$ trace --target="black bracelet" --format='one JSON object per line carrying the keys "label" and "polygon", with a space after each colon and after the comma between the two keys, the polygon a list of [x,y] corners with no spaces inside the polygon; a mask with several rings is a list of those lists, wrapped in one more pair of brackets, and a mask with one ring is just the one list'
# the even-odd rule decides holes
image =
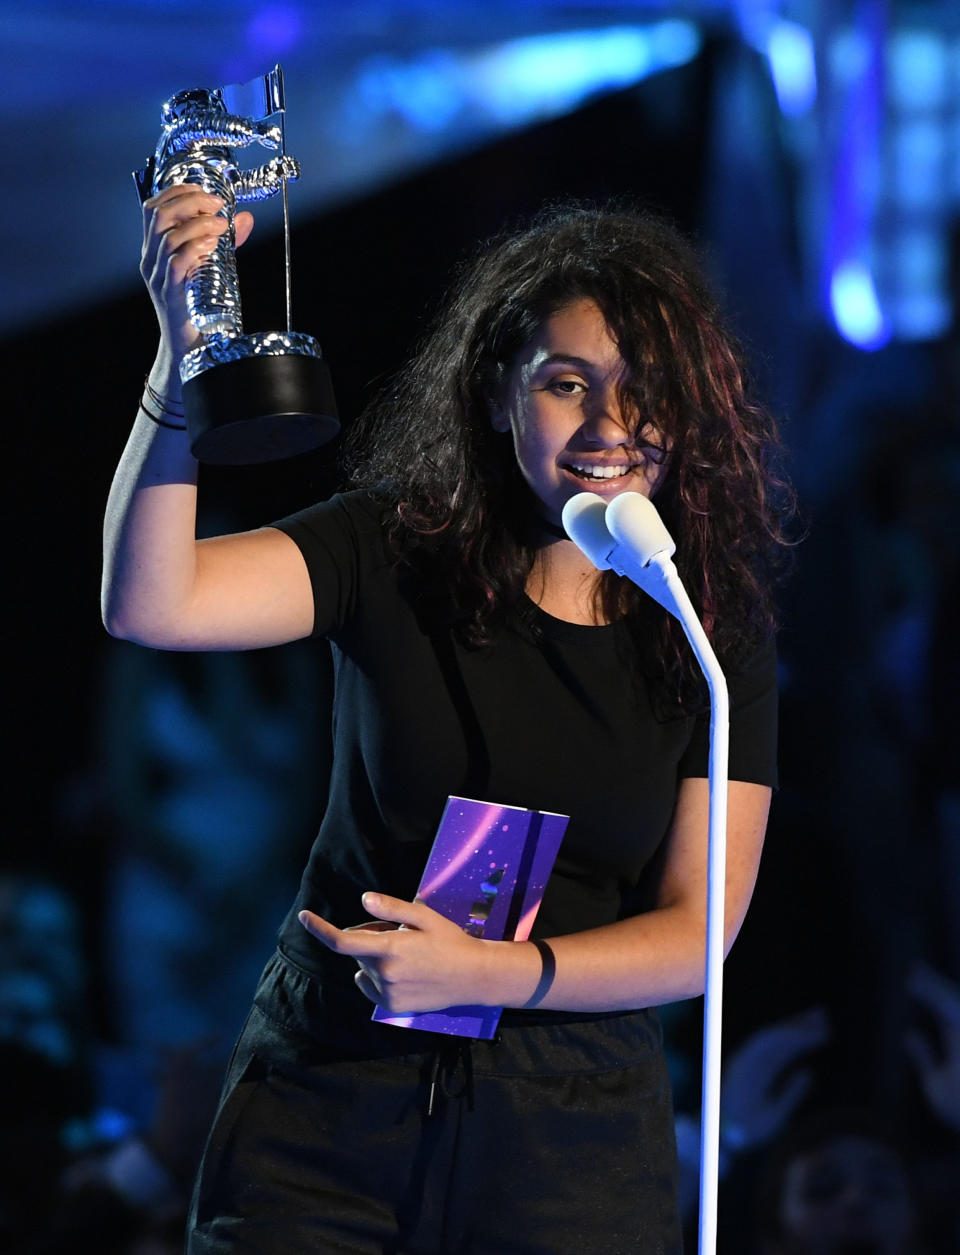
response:
{"label": "black bracelet", "polygon": [[161,412],[176,417],[183,417],[183,407],[175,408],[176,404],[161,396],[151,385],[148,374],[144,379],[144,385],[148,396]]}
{"label": "black bracelet", "polygon": [[531,1009],[537,1007],[552,986],[556,973],[556,965],[554,952],[548,943],[540,939],[536,939],[530,943],[538,950],[541,960],[541,974],[536,989],[529,999],[523,1005],[523,1009]]}
{"label": "black bracelet", "polygon": [[159,426],[174,430],[187,431],[186,424],[176,424],[166,421],[161,417],[153,413],[145,403],[145,398],[140,398],[139,407],[150,420]]}

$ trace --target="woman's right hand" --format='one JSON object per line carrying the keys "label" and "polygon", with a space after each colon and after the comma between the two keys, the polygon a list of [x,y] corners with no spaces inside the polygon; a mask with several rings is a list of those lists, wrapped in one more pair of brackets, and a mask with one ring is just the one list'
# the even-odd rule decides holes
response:
{"label": "woman's right hand", "polygon": [[[179,360],[199,339],[187,316],[184,282],[227,228],[220,201],[192,184],[168,188],[144,204],[144,241],[141,268],[162,330],[159,353],[149,373],[150,405],[164,410],[170,421],[142,407],[115,475],[105,516],[102,614],[110,634],[155,648],[179,650],[232,650],[264,647],[310,636],[316,616],[310,576],[299,547],[286,534],[272,527],[197,541],[196,534],[197,465],[191,455],[182,406],[165,408],[181,399]],[[235,219],[237,244],[247,240],[254,221],[250,213],[238,213]]]}
{"label": "woman's right hand", "polygon": [[[219,236],[227,230],[227,221],[220,213],[223,201],[192,184],[173,185],[144,202],[144,237],[140,270],[151,297],[160,326],[162,346],[176,362],[198,342],[199,334],[189,321],[186,308],[185,281],[196,267],[212,252]],[[236,247],[248,238],[253,226],[253,216],[248,212],[238,212],[234,220]]]}

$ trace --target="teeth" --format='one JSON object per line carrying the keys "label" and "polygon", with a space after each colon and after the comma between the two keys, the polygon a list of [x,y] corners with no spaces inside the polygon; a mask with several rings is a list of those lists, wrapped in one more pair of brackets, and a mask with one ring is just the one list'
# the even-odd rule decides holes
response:
{"label": "teeth", "polygon": [[627,474],[631,468],[627,466],[588,466],[571,463],[570,468],[583,477],[597,479],[610,479],[620,477]]}

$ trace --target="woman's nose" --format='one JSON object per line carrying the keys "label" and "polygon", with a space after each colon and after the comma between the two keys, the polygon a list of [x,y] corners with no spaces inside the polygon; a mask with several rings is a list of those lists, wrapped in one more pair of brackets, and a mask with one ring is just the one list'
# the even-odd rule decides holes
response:
{"label": "woman's nose", "polygon": [[583,431],[586,438],[593,443],[612,446],[618,445],[631,438],[631,424],[627,422],[624,416],[620,397],[615,390],[604,391],[592,390],[585,401]]}

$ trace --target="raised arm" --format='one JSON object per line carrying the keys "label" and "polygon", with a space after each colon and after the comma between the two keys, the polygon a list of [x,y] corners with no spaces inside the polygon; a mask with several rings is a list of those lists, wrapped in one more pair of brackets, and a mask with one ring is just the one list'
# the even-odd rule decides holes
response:
{"label": "raised arm", "polygon": [[[141,269],[160,323],[160,346],[148,378],[153,397],[146,402],[159,422],[140,407],[112,484],[105,517],[102,612],[109,633],[158,648],[187,650],[244,649],[280,643],[308,635],[313,625],[313,600],[308,573],[298,547],[285,534],[270,528],[197,542],[196,537],[197,470],[181,420],[179,363],[198,338],[187,317],[184,284],[189,273],[211,250],[227,223],[216,214],[222,202],[195,187],[186,185],[167,189],[144,205],[144,240]],[[240,212],[235,221],[238,245],[252,229],[252,215]]]}

